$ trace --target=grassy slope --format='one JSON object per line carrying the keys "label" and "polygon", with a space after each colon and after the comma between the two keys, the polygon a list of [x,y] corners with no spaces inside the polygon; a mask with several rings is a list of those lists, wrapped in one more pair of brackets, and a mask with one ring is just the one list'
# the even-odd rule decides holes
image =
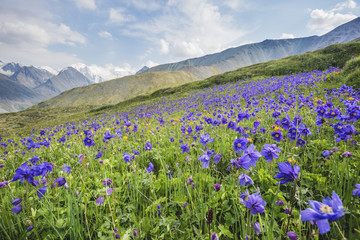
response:
{"label": "grassy slope", "polygon": [[176,86],[196,80],[198,80],[193,75],[180,71],[176,71],[174,72],[159,72],[145,73],[137,75],[128,76],[113,80],[83,87],[76,88],[64,92],[57,96],[32,107],[33,108],[75,107],[80,106],[100,106],[106,104],[113,104],[133,98],[135,96],[148,94],[165,87],[171,87]]}
{"label": "grassy slope", "polygon": [[[190,91],[241,80],[252,77],[252,78],[281,75],[298,72],[305,72],[313,70],[324,70],[332,66],[339,67],[343,67],[348,60],[353,56],[360,56],[360,42],[353,42],[345,44],[337,44],[312,52],[286,58],[253,65],[208,78],[204,80],[188,83],[177,87],[158,90],[151,94],[136,97],[119,103],[115,105],[112,104],[96,108],[91,108],[91,106],[85,106],[69,108],[29,109],[18,113],[0,114],[0,129],[4,131],[13,129],[17,130],[24,129],[30,130],[34,127],[46,126],[47,125],[59,124],[77,119],[86,118],[100,114],[104,111],[113,110],[125,110],[146,101],[151,101],[155,99],[173,94],[185,94]],[[92,94],[88,94],[90,99]]]}

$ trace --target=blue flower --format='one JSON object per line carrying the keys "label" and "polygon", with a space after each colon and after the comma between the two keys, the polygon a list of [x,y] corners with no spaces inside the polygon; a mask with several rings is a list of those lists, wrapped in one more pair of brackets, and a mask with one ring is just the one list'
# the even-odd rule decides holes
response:
{"label": "blue flower", "polygon": [[330,231],[330,227],[329,222],[335,221],[340,218],[344,216],[344,209],[343,204],[339,196],[333,191],[332,194],[332,199],[329,197],[324,198],[323,203],[316,201],[310,199],[309,204],[312,208],[308,208],[300,213],[302,221],[308,221],[312,224],[316,223],[319,229],[320,234],[324,234]]}
{"label": "blue flower", "polygon": [[20,180],[21,184],[22,183],[24,179],[25,180],[30,183],[33,181],[34,176],[34,172],[30,171],[30,169],[27,162],[25,162],[19,168],[15,170],[15,174],[13,178],[10,182],[13,182],[17,180]]}
{"label": "blue flower", "polygon": [[128,162],[132,161],[130,160],[133,159],[131,155],[127,153],[123,153],[123,155],[125,163]]}
{"label": "blue flower", "polygon": [[272,132],[271,135],[273,136],[273,140],[278,141],[276,142],[280,142],[283,138],[283,136],[280,131],[275,131],[277,132]]}
{"label": "blue flower", "polygon": [[109,131],[106,131],[105,136],[104,134],[103,142],[108,143],[108,139],[109,141],[110,139],[115,137],[115,135],[111,135]]}
{"label": "blue flower", "polygon": [[54,182],[54,183],[58,183],[58,187],[59,187],[63,186],[66,182],[66,179],[64,177],[61,177],[57,178]]}
{"label": "blue flower", "polygon": [[254,150],[255,148],[255,147],[252,143],[246,150],[244,154],[248,156],[249,157],[251,161],[251,165],[256,166],[256,163],[261,156],[262,156],[258,151]]}
{"label": "blue flower", "polygon": [[240,181],[240,185],[243,186],[250,185],[248,184],[252,184],[254,183],[252,179],[247,175],[244,173],[239,176],[237,184],[239,184]]}
{"label": "blue flower", "polygon": [[246,198],[245,197],[244,203],[247,208],[250,209],[251,214],[263,213],[264,212],[266,203],[258,193],[254,193],[256,194],[249,195],[246,200]]}
{"label": "blue flower", "polygon": [[40,200],[43,198],[47,190],[47,188],[50,186],[44,186],[42,187],[37,190],[37,194]]}
{"label": "blue flower", "polygon": [[150,142],[148,140],[145,145],[145,150],[148,151],[152,150],[152,146]]}
{"label": "blue flower", "polygon": [[357,188],[353,190],[353,196],[358,195],[356,196],[360,197],[360,184],[356,184],[355,187]]}
{"label": "blue flower", "polygon": [[99,196],[101,197],[98,197],[96,201],[96,205],[103,205],[104,201],[104,197],[103,196]]}
{"label": "blue flower", "polygon": [[298,138],[296,144],[296,146],[300,146],[303,147],[305,145],[306,141],[300,138]]}
{"label": "blue flower", "polygon": [[210,240],[219,240],[218,236],[215,231],[211,236]]}
{"label": "blue flower", "polygon": [[102,157],[103,153],[103,151],[99,152],[95,157],[95,159],[98,159]]}
{"label": "blue flower", "polygon": [[38,156],[34,155],[34,157],[28,160],[32,163],[33,164],[34,164],[40,160],[40,158]]}
{"label": "blue flower", "polygon": [[147,167],[145,173],[148,172],[150,172],[154,170],[154,167],[152,163],[150,161],[149,165],[148,169]]}
{"label": "blue flower", "polygon": [[208,154],[204,154],[199,157],[199,161],[203,162],[203,164],[202,168],[208,168],[209,166],[210,158]]}
{"label": "blue flower", "polygon": [[213,158],[215,164],[218,164],[221,159],[223,155],[224,154],[216,154]]}
{"label": "blue flower", "polygon": [[66,173],[70,174],[71,172],[71,167],[67,165],[64,163],[63,162],[64,167],[62,169],[64,173]]}
{"label": "blue flower", "polygon": [[12,205],[15,206],[19,205],[22,201],[22,198],[17,198],[12,201]]}
{"label": "blue flower", "polygon": [[201,134],[199,143],[200,143],[204,146],[206,146],[207,143],[210,143],[214,141],[214,140],[212,137],[211,139],[208,133],[204,133],[206,134]]}
{"label": "blue flower", "polygon": [[233,144],[234,149],[236,153],[241,153],[241,152],[246,150],[248,142],[249,142],[246,138],[243,138],[239,139],[235,139],[234,143]]}
{"label": "blue flower", "polygon": [[277,179],[281,179],[280,182],[281,184],[294,181],[294,180],[298,178],[298,174],[300,171],[300,167],[296,165],[294,165],[294,169],[289,162],[285,162],[287,163],[278,163],[279,170],[280,172],[273,178]]}
{"label": "blue flower", "polygon": [[253,226],[256,234],[257,234],[258,236],[261,231],[261,227],[259,222],[255,222]]}
{"label": "blue flower", "polygon": [[297,234],[294,232],[287,232],[287,237],[288,235],[289,240],[297,240],[298,238]]}
{"label": "blue flower", "polygon": [[22,210],[22,205],[18,205],[12,208],[12,214],[17,213],[15,214],[19,214]]}
{"label": "blue flower", "polygon": [[84,145],[89,147],[94,146],[95,146],[95,143],[93,139],[91,138],[86,137],[83,141],[84,141]]}
{"label": "blue flower", "polygon": [[221,185],[217,184],[214,185],[214,189],[216,192],[220,191],[221,187]]}
{"label": "blue flower", "polygon": [[280,148],[279,148],[274,144],[265,144],[264,146],[265,148],[261,150],[260,154],[265,157],[265,158],[268,162],[273,160],[274,159],[278,159],[279,155],[277,154],[281,152]]}
{"label": "blue flower", "polygon": [[181,150],[182,148],[182,153],[186,153],[189,152],[190,149],[187,143],[180,145]]}

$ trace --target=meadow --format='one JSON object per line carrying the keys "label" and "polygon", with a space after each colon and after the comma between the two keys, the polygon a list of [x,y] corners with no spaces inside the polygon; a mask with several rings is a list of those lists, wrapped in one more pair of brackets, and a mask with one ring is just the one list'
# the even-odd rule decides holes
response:
{"label": "meadow", "polygon": [[[273,77],[249,76],[222,84],[214,84],[206,88],[195,88],[191,91],[167,95],[138,104],[121,111],[106,108],[94,110],[92,117],[24,131],[4,131],[1,136],[0,183],[0,239],[266,239],[360,239],[360,184],[359,145],[360,93],[351,75],[358,70],[359,58],[355,56],[347,61],[343,70],[335,67],[292,74],[274,72]],[[213,76],[214,82],[225,75]]]}

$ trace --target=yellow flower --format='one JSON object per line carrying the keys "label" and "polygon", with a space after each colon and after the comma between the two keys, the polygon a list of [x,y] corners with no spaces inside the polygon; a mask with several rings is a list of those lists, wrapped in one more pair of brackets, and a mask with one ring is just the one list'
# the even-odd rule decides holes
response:
{"label": "yellow flower", "polygon": [[349,100],[353,100],[355,99],[351,97],[349,98],[347,99]]}
{"label": "yellow flower", "polygon": [[126,136],[123,137],[124,141],[125,140],[129,138]]}
{"label": "yellow flower", "polygon": [[259,119],[256,120],[260,122],[261,122],[261,121],[260,117]]}
{"label": "yellow flower", "polygon": [[280,130],[281,132],[283,129],[279,127],[275,127],[274,130],[276,131]]}
{"label": "yellow flower", "polygon": [[155,179],[156,177],[156,175],[151,176]]}
{"label": "yellow flower", "polygon": [[247,139],[251,144],[252,140],[251,138],[247,138]]}
{"label": "yellow flower", "polygon": [[291,158],[290,159],[289,157],[288,162],[292,163],[296,163],[296,160],[295,160]]}
{"label": "yellow flower", "polygon": [[190,121],[190,125],[193,125],[195,123],[191,122]]}

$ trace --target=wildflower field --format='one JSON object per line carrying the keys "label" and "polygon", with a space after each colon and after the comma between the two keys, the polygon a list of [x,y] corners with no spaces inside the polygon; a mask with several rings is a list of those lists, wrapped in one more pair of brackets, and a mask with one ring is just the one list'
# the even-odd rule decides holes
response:
{"label": "wildflower field", "polygon": [[113,111],[103,112],[95,118],[32,130],[30,133],[9,131],[1,134],[0,185],[0,239],[285,239],[360,239],[360,182],[359,145],[360,93],[358,89],[341,84],[341,69],[330,68],[324,71],[312,71],[305,73],[254,79],[248,79],[182,94],[164,97],[120,112]]}

